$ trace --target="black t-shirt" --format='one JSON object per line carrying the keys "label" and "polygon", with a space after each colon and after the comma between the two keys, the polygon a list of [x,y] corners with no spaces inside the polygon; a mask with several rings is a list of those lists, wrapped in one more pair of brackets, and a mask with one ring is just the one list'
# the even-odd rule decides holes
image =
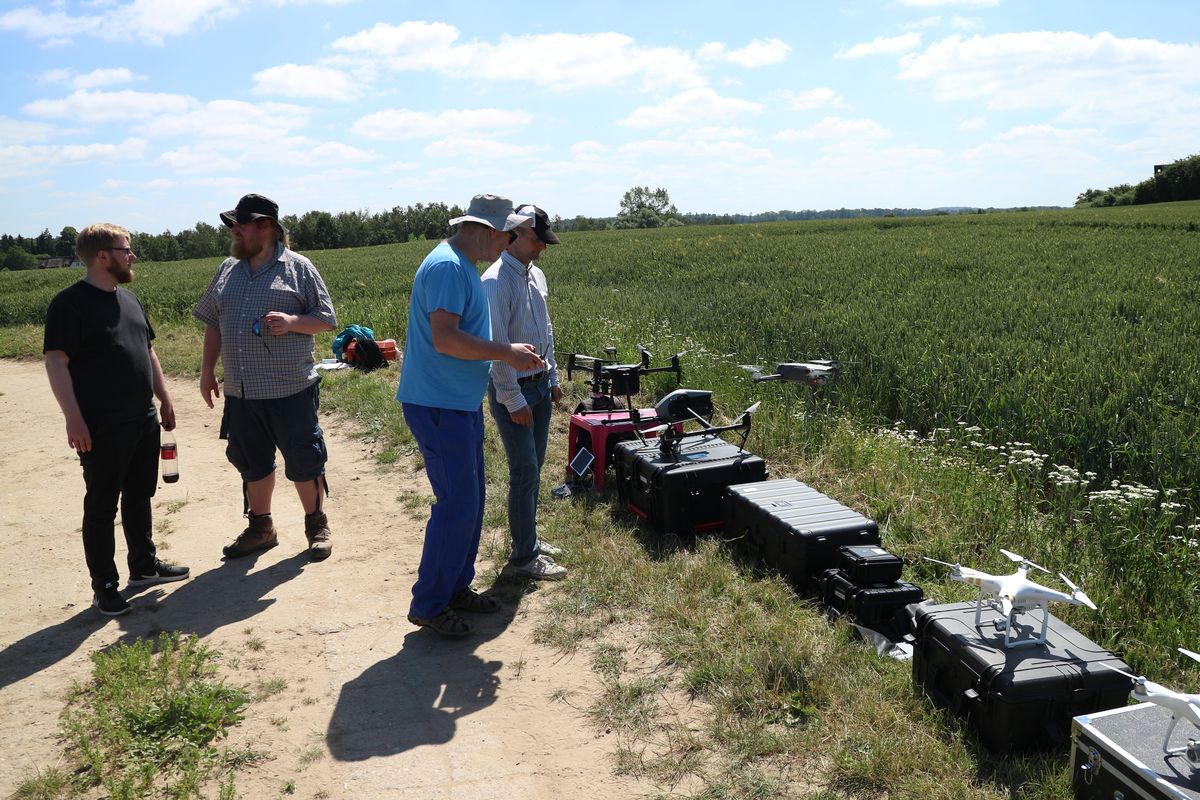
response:
{"label": "black t-shirt", "polygon": [[128,290],[118,287],[115,292],[106,291],[81,280],[57,294],[47,310],[43,351],[62,350],[68,355],[74,393],[88,426],[133,421],[154,415],[152,373],[149,350],[154,333],[140,301]]}

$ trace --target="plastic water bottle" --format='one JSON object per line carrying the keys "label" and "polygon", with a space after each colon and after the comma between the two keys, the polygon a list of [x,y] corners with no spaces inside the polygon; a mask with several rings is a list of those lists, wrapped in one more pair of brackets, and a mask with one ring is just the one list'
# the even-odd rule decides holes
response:
{"label": "plastic water bottle", "polygon": [[163,431],[161,435],[160,454],[161,478],[167,483],[173,483],[179,481],[179,472],[177,454],[177,445],[172,432]]}

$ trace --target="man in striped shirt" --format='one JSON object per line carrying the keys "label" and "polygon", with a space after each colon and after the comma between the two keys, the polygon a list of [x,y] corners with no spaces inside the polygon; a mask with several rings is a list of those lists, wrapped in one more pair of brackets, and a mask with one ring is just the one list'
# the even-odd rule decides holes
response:
{"label": "man in striped shirt", "polygon": [[516,228],[505,252],[483,274],[482,281],[489,303],[493,341],[497,343],[524,342],[534,344],[545,360],[545,367],[519,372],[503,361],[492,361],[487,397],[509,464],[508,516],[512,547],[509,560],[502,573],[505,577],[541,580],[562,580],[568,571],[552,559],[560,549],[537,537],[536,514],[540,484],[540,468],[544,464],[552,406],[561,399],[553,342],[553,331],[546,300],[548,291],[545,275],[533,262],[549,245],[559,243],[544,210],[532,205],[522,205],[514,213],[532,218],[534,224]]}

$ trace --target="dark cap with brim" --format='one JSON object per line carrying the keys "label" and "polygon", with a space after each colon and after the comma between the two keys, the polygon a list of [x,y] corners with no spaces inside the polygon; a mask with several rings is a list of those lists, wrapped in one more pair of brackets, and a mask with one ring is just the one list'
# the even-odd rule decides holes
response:
{"label": "dark cap with brim", "polygon": [[551,227],[549,217],[543,209],[531,204],[525,204],[517,207],[514,213],[522,216],[531,217],[533,221],[532,229],[541,241],[548,245],[561,243]]}
{"label": "dark cap with brim", "polygon": [[234,223],[245,224],[259,218],[267,218],[279,224],[278,206],[275,202],[264,196],[257,194],[247,194],[240,199],[235,209],[220,213],[221,221],[228,227],[232,227]]}

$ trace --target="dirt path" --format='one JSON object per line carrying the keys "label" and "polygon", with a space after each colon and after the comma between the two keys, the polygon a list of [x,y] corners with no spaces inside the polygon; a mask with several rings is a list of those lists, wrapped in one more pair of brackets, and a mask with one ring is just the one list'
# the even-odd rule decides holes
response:
{"label": "dirt path", "polygon": [[[607,798],[635,796],[653,789],[613,775],[610,753],[615,742],[593,729],[577,709],[597,687],[585,656],[567,657],[532,642],[539,593],[507,596],[504,611],[492,618],[478,617],[480,632],[465,641],[446,641],[410,627],[405,618],[427,510],[403,506],[404,494],[430,494],[425,477],[406,468],[377,469],[365,444],[342,436],[337,417],[323,417],[331,454],[329,515],[336,545],[331,560],[313,565],[305,556],[301,508],[289,486],[280,485],[273,510],[282,543],[259,557],[223,563],[219,548],[242,527],[240,485],[217,437],[219,410],[208,411],[191,383],[171,382],[179,423],[181,482],[161,486],[155,499],[155,521],[163,557],[191,566],[192,579],[130,594],[133,613],[106,621],[92,608],[79,534],[83,485],[77,459],[66,445],[63,422],[40,364],[0,361],[0,476],[0,611],[0,742],[0,796],[6,796],[36,768],[56,764],[58,716],[66,688],[89,675],[91,651],[161,630],[193,631],[235,663],[230,679],[253,688],[279,678],[287,685],[255,704],[229,741],[267,751],[273,758],[238,776],[238,793],[247,798],[277,797],[286,781],[295,780],[295,797],[474,799],[481,798]],[[125,577],[124,546],[118,531],[117,565]]]}

